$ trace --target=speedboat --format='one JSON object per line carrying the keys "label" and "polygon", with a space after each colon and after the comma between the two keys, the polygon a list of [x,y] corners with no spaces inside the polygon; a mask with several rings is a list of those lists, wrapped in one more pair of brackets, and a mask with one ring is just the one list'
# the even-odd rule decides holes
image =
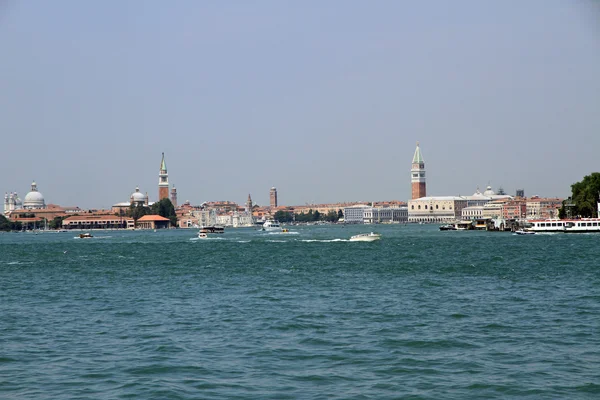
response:
{"label": "speedboat", "polygon": [[359,241],[370,242],[375,241],[381,239],[381,235],[373,232],[369,232],[371,233],[365,233],[352,236],[349,240],[350,241]]}
{"label": "speedboat", "polygon": [[86,238],[92,238],[93,236],[89,233],[81,233],[79,236],[79,238],[83,239]]}
{"label": "speedboat", "polygon": [[282,229],[280,224],[278,221],[271,219],[265,221],[263,225],[261,230],[264,231],[281,231]]}
{"label": "speedboat", "polygon": [[200,239],[204,239],[208,238],[208,235],[207,234],[203,232],[199,232],[198,234],[198,238]]}
{"label": "speedboat", "polygon": [[442,225],[438,228],[442,231],[451,230],[457,230],[457,228],[452,224],[448,224],[444,225]]}
{"label": "speedboat", "polygon": [[520,229],[513,232],[518,235],[531,235],[536,233],[536,232],[528,230]]}

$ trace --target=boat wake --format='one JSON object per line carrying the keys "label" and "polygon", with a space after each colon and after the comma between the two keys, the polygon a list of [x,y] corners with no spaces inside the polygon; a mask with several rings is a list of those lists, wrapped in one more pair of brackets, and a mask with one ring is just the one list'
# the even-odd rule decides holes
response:
{"label": "boat wake", "polygon": [[320,242],[324,243],[337,242],[347,242],[350,240],[346,239],[341,239],[337,238],[339,239],[325,239],[321,240],[317,239],[304,239],[299,241],[306,242]]}

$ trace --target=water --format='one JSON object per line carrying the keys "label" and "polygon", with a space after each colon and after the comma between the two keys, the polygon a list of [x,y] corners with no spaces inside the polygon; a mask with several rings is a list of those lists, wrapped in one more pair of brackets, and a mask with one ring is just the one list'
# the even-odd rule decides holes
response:
{"label": "water", "polygon": [[[195,240],[196,230],[145,232],[96,232],[93,239],[77,239],[75,232],[34,234],[24,233],[0,234],[0,397],[4,399],[78,399],[101,398],[186,399],[386,399],[543,398],[593,399],[600,397],[600,234],[515,236],[509,233],[438,231],[436,226],[411,225],[407,226],[319,226],[292,228],[293,234],[268,234],[249,229],[230,229],[219,239]],[[373,230],[384,235],[379,243],[347,242],[350,235]]]}

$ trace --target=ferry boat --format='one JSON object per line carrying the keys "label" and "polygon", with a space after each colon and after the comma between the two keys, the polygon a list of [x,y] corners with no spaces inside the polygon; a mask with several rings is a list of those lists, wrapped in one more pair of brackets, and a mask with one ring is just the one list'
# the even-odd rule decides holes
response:
{"label": "ferry boat", "polygon": [[453,224],[444,224],[446,225],[441,225],[439,228],[439,230],[443,231],[452,230],[457,230],[456,226]]}
{"label": "ferry boat", "polygon": [[220,234],[224,233],[224,229],[223,227],[215,226],[204,226],[200,229],[199,233],[212,234]]}
{"label": "ferry boat", "polygon": [[583,218],[579,219],[555,219],[533,220],[527,222],[531,225],[524,230],[538,233],[541,232],[552,232],[556,233],[560,232],[567,233],[600,233],[600,218]]}
{"label": "ferry boat", "polygon": [[216,234],[222,234],[224,233],[224,229],[223,227],[213,226],[204,226],[199,230],[198,234],[198,238],[200,239],[204,239],[208,238],[209,235]]}
{"label": "ferry boat", "polygon": [[365,233],[352,236],[349,240],[350,241],[361,241],[370,242],[375,241],[381,239],[381,235],[373,232],[369,232],[371,233]]}
{"label": "ferry boat", "polygon": [[281,226],[279,222],[275,220],[270,219],[265,221],[263,225],[261,230],[264,231],[280,231],[282,230]]}

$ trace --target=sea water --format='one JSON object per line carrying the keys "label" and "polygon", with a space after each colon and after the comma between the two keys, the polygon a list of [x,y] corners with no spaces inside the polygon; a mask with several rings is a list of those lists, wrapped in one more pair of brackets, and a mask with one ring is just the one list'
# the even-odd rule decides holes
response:
{"label": "sea water", "polygon": [[[440,231],[433,225],[392,225],[291,227],[291,233],[260,232],[254,229],[229,229],[221,236],[197,240],[196,230],[99,231],[90,239],[79,239],[78,233],[0,233],[0,399],[79,399],[100,398],[181,399],[451,399],[484,398],[596,399],[600,397],[600,234],[516,235],[496,232]],[[350,235],[372,231],[382,234],[380,242],[348,242]]]}

